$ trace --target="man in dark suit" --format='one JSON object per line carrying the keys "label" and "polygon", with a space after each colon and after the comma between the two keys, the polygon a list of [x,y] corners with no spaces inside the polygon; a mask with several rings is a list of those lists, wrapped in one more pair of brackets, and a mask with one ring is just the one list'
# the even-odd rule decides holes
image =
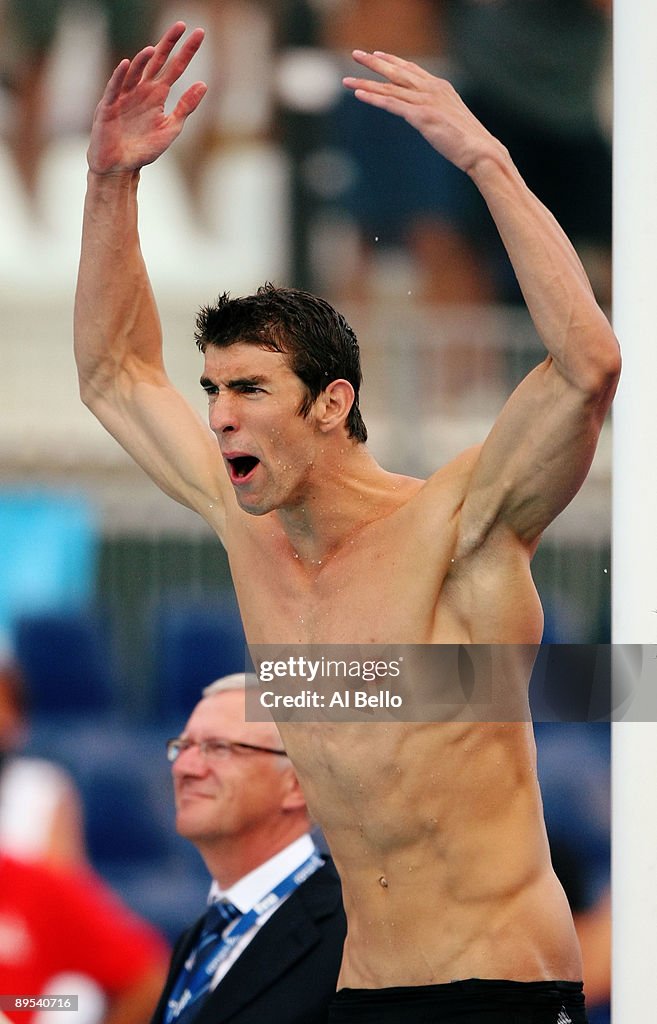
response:
{"label": "man in dark suit", "polygon": [[338,878],[331,861],[319,854],[310,835],[310,817],[294,770],[286,757],[274,722],[245,722],[245,675],[239,674],[221,679],[207,687],[180,737],[168,742],[168,757],[172,763],[177,831],[196,845],[212,877],[209,911],[181,936],[175,947],[166,984],[151,1024],[295,1024],[319,1024],[326,1021],[329,1004],[335,992],[346,928]]}

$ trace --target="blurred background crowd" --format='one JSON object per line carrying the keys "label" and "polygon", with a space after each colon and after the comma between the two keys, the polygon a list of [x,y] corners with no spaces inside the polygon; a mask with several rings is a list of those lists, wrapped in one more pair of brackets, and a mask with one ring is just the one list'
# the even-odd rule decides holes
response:
{"label": "blurred background crowd", "polygon": [[[71,348],[71,319],[85,183],[85,147],[93,110],[111,67],[157,37],[162,26],[179,18],[208,32],[191,78],[208,81],[209,94],[168,157],[142,172],[141,240],[161,312],[169,375],[203,414],[198,355],[193,342],[194,310],[226,289],[239,295],[268,280],[318,291],[344,311],[360,338],[364,364],[363,408],[374,452],[390,469],[423,476],[485,433],[507,393],[542,355],[509,267],[476,191],[403,123],[360,105],[340,85],[354,47],[400,53],[453,82],[478,116],[507,146],[531,188],[546,202],[575,242],[603,306],[610,303],[611,226],[610,73],[611,0],[94,0],[0,0],[0,639],[0,752],[0,850],[5,819],[28,837],[4,849],[23,860],[50,859],[102,878],[151,933],[143,978],[157,970],[159,942],[171,941],[203,904],[206,876],[199,856],[174,835],[164,739],[178,733],[204,684],[243,667],[243,641],[224,555],[201,521],[158,493],[79,404]],[[537,726],[547,816],[555,859],[581,923],[594,1024],[608,1020],[609,735],[605,724]],[[550,642],[608,643],[610,443],[605,430],[589,479],[576,501],[549,531],[534,562]],[[43,800],[29,811],[28,791]]]}

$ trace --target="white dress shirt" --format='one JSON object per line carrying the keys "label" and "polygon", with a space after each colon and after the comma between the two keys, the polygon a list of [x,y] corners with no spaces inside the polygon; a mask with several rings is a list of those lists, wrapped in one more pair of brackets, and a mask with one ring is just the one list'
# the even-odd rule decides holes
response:
{"label": "white dress shirt", "polygon": [[[213,879],[208,898],[209,903],[223,899],[234,904],[242,914],[247,913],[282,881],[304,863],[314,852],[315,846],[310,835],[306,833],[268,860],[239,880],[226,890],[222,890],[217,881]],[[285,901],[291,892],[279,902],[262,913],[247,932],[241,936],[224,960],[219,965],[213,979],[211,988],[214,989],[262,926]]]}

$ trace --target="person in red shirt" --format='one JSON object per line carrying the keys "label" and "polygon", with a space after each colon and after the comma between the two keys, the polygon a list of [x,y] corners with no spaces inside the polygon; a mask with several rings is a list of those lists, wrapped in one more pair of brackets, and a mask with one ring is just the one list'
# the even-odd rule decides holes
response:
{"label": "person in red shirt", "polygon": [[[55,979],[60,975],[82,974],[93,980],[104,993],[106,1001],[104,1024],[138,1024],[149,1019],[166,975],[169,949],[156,931],[133,913],[94,875],[87,871],[63,871],[43,864],[23,862],[0,853],[0,994],[15,996],[53,995],[63,991]],[[35,1019],[36,1011],[12,1010],[4,999],[2,1007],[11,1021],[29,1024]],[[65,994],[75,995],[68,987]],[[84,1009],[81,995],[80,1010]]]}

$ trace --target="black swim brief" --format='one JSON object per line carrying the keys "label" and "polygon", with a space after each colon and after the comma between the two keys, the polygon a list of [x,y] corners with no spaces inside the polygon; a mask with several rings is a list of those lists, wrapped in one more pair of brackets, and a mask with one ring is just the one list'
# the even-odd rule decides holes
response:
{"label": "black swim brief", "polygon": [[367,989],[340,989],[329,1010],[329,1024],[587,1024],[582,982],[522,982],[470,979],[440,985]]}

